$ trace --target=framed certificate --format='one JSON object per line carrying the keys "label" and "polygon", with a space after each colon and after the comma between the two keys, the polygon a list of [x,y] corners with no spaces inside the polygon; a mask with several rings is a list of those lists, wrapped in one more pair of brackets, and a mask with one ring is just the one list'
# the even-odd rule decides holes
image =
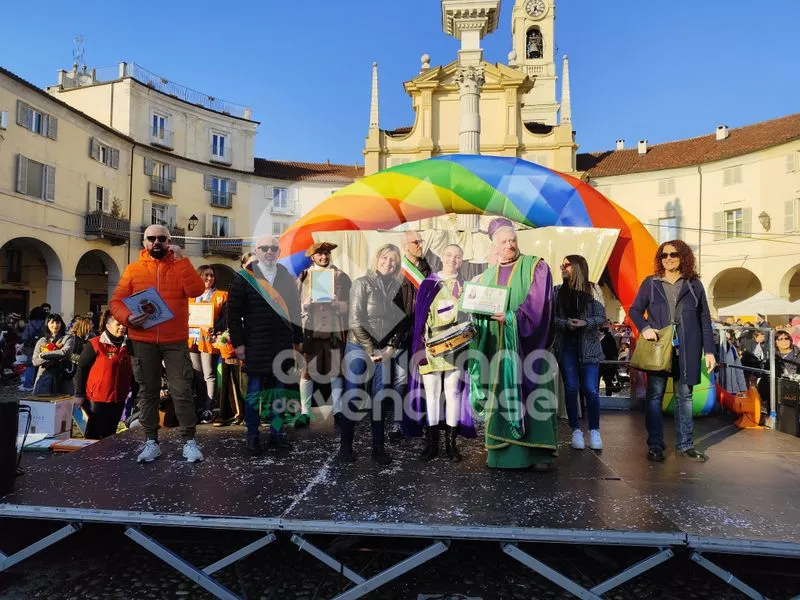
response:
{"label": "framed certificate", "polygon": [[487,315],[491,315],[505,312],[508,303],[509,289],[505,287],[486,285],[470,282],[466,282],[463,292],[461,296],[459,309],[464,312]]}
{"label": "framed certificate", "polygon": [[124,304],[130,309],[133,315],[146,314],[147,318],[142,325],[142,329],[148,329],[167,321],[174,316],[155,288],[151,287],[136,293],[128,297],[123,299]]}
{"label": "framed certificate", "polygon": [[326,269],[322,270],[310,270],[311,284],[311,303],[324,302],[332,302],[334,297],[334,271],[331,269]]}
{"label": "framed certificate", "polygon": [[189,303],[189,314],[188,323],[190,328],[213,328],[213,305],[210,303],[203,302],[199,303]]}

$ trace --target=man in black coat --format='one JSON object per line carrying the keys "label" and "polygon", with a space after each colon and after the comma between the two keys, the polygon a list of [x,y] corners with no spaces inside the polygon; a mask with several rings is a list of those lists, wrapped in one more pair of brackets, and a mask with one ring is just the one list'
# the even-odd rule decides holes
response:
{"label": "man in black coat", "polygon": [[[269,447],[290,449],[283,432],[282,414],[285,408],[286,363],[290,363],[299,349],[302,337],[300,325],[300,305],[296,281],[285,267],[276,263],[280,252],[278,241],[274,236],[262,236],[257,240],[255,252],[258,262],[251,263],[236,275],[230,287],[228,307],[230,337],[238,358],[243,361],[242,370],[246,377],[245,420],[247,427],[247,451],[254,455],[260,454],[262,449],[258,433],[261,413],[268,414],[270,425]],[[260,411],[259,405],[266,407]]]}
{"label": "man in black coat", "polygon": [[[604,327],[599,330],[602,335],[601,342],[601,347],[603,352],[604,360],[609,361],[618,361],[618,349],[616,339],[608,327]],[[603,364],[601,367],[601,373],[605,386],[606,396],[610,396],[616,389],[614,385],[614,376],[617,370],[617,364]]]}

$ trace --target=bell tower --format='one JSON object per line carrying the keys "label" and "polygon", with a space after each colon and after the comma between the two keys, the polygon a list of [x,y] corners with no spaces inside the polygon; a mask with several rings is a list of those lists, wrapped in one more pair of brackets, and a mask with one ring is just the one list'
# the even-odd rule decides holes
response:
{"label": "bell tower", "polygon": [[557,116],[559,108],[556,98],[556,87],[557,81],[555,57],[555,0],[515,0],[512,16],[513,54],[516,58],[516,66],[534,82],[533,88],[523,97],[521,113],[523,122],[535,122],[553,126],[558,124]]}

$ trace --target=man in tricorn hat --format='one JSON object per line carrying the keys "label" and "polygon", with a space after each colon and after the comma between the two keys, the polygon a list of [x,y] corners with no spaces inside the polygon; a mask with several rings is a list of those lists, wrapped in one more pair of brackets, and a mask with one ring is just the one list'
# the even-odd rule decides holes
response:
{"label": "man in tricorn hat", "polygon": [[[480,276],[479,283],[485,286],[503,287],[509,289],[505,306],[493,315],[473,314],[477,332],[469,352],[470,400],[475,411],[485,413],[487,460],[488,467],[509,469],[534,467],[538,470],[550,469],[557,446],[556,423],[557,402],[553,382],[553,366],[546,351],[552,342],[552,280],[549,266],[539,257],[520,255],[515,227],[509,219],[499,218],[491,221],[488,232],[497,260]],[[494,364],[498,351],[504,356],[497,369],[487,367]]]}
{"label": "man in tricorn hat", "polygon": [[331,251],[337,248],[336,244],[324,241],[315,243],[307,251],[305,256],[311,258],[313,264],[299,274],[298,285],[300,295],[304,361],[300,381],[301,414],[295,422],[295,427],[307,425],[310,418],[315,381],[318,385],[330,382],[334,419],[338,421],[342,412],[341,400],[343,389],[343,380],[341,372],[341,362],[348,327],[347,318],[351,281],[348,275],[332,264]]}

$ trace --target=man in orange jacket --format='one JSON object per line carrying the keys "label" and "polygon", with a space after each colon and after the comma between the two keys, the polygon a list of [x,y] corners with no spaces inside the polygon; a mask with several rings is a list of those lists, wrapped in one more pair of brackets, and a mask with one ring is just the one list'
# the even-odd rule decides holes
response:
{"label": "man in orange jacket", "polygon": [[[167,380],[184,443],[183,456],[190,462],[202,461],[203,457],[194,439],[196,420],[191,384],[193,374],[186,341],[188,337],[188,299],[202,294],[205,288],[204,283],[180,247],[171,244],[169,231],[161,225],[150,225],[143,235],[144,250],[140,251],[139,260],[127,266],[112,296],[110,307],[115,319],[128,327],[134,372],[140,387],[139,396],[140,420],[146,436],[146,444],[137,458],[137,462],[151,462],[161,455],[158,439],[162,361],[166,372]],[[159,325],[146,328],[146,322],[150,316],[145,312],[133,313],[123,300],[131,295],[149,288],[156,290],[174,316]]]}

